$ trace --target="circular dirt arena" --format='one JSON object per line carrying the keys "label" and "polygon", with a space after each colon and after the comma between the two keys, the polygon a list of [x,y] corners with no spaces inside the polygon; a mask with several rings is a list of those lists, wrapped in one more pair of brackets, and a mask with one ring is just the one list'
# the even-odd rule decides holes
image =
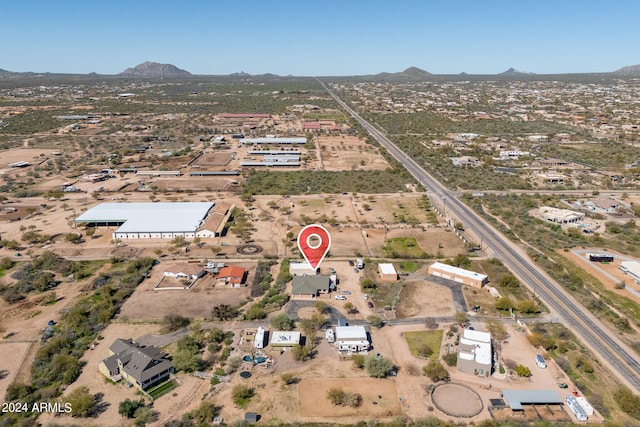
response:
{"label": "circular dirt arena", "polygon": [[237,253],[244,255],[251,255],[260,253],[263,250],[261,246],[252,244],[248,244],[246,245],[242,245],[237,247]]}
{"label": "circular dirt arena", "polygon": [[481,412],[483,408],[483,404],[480,395],[473,390],[465,385],[454,383],[440,384],[434,388],[431,394],[433,404],[441,411],[450,416],[456,417],[467,418],[473,417]]}

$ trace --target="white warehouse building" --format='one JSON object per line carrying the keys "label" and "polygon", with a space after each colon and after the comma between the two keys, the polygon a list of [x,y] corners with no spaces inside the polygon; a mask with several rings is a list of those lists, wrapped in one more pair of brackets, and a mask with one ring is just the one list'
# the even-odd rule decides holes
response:
{"label": "white warehouse building", "polygon": [[103,203],[88,210],[75,219],[75,224],[85,224],[93,226],[119,227],[112,233],[113,239],[142,239],[147,238],[170,239],[177,237],[191,238],[198,237],[212,237],[215,231],[202,228],[206,225],[205,220],[214,204],[210,202],[191,202],[157,203]]}

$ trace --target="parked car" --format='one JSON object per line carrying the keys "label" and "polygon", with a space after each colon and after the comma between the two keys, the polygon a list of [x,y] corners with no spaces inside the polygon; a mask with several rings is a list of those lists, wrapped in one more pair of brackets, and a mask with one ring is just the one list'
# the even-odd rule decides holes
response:
{"label": "parked car", "polygon": [[368,300],[368,304],[367,302],[369,308],[374,308],[374,306],[373,302],[369,301]]}
{"label": "parked car", "polygon": [[347,299],[346,296],[342,295],[336,295],[335,298],[337,300],[345,300]]}
{"label": "parked car", "polygon": [[351,292],[347,290],[345,290],[341,292],[343,293],[341,294],[346,295],[351,295]]}
{"label": "parked car", "polygon": [[354,272],[357,273],[359,273],[360,270],[358,268],[354,268]]}
{"label": "parked car", "polygon": [[354,267],[355,263],[354,265],[354,262],[351,260],[348,261],[349,265],[349,266]]}
{"label": "parked car", "polygon": [[363,295],[364,299],[368,299],[369,297],[370,296],[366,293]]}

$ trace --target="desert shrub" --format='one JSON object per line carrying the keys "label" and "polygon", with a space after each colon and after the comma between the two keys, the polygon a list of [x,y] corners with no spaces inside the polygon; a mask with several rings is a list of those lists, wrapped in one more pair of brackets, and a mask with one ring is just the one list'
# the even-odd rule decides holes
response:
{"label": "desert shrub", "polygon": [[453,352],[451,353],[445,354],[443,357],[444,362],[449,366],[456,366],[457,362],[457,353]]}
{"label": "desert shrub", "polygon": [[515,368],[515,372],[518,376],[523,377],[529,377],[531,376],[531,372],[529,368],[524,366],[525,365],[520,364]]}
{"label": "desert shrub", "polygon": [[365,357],[362,355],[354,354],[356,355],[352,355],[352,360],[354,367],[358,368],[359,369],[363,369],[365,365]]}
{"label": "desert shrub", "polygon": [[255,394],[255,390],[248,386],[239,384],[233,387],[232,394],[232,398],[235,405],[241,408],[244,408]]}
{"label": "desert shrub", "polygon": [[365,368],[371,377],[376,378],[383,378],[387,376],[392,371],[393,367],[393,363],[391,359],[371,354],[365,358]]}
{"label": "desert shrub", "polygon": [[432,381],[436,382],[441,381],[449,381],[449,374],[445,367],[439,362],[434,360],[430,360],[430,361],[427,365],[423,367],[423,371],[425,375],[429,377]]}
{"label": "desert shrub", "polygon": [[184,317],[176,314],[170,314],[164,317],[164,322],[166,329],[170,332],[176,331],[180,329],[189,325],[190,323],[190,319]]}
{"label": "desert shrub", "polygon": [[361,406],[362,402],[362,396],[358,393],[352,392],[348,392],[342,389],[338,388],[332,388],[327,391],[327,399],[335,406],[342,406],[357,407]]}
{"label": "desert shrub", "polygon": [[273,329],[286,331],[291,330],[293,326],[293,322],[284,312],[273,317],[269,320],[269,324]]}

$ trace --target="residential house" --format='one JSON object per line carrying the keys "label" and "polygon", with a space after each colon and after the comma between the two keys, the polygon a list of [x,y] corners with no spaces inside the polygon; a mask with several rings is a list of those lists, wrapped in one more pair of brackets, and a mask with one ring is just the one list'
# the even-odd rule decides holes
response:
{"label": "residential house", "polygon": [[292,296],[315,298],[320,294],[326,294],[330,292],[332,286],[330,277],[317,275],[319,276],[297,276],[293,277],[292,288]]}
{"label": "residential house", "polygon": [[491,334],[487,332],[483,332],[469,329],[465,329],[460,339],[458,348],[457,369],[461,372],[472,373],[479,376],[487,377],[491,375],[492,367],[492,357]]}
{"label": "residential house", "polygon": [[201,266],[196,264],[188,263],[182,263],[180,264],[176,264],[169,267],[164,271],[164,276],[171,277],[178,279],[187,279],[194,280],[201,277],[205,275],[205,269]]}
{"label": "residential house", "polygon": [[99,371],[109,379],[113,381],[119,381],[122,379],[141,390],[146,390],[166,380],[174,370],[172,362],[157,347],[151,346],[140,346],[134,343],[132,339],[117,339],[109,349],[110,356],[99,362]]}
{"label": "residential house", "polygon": [[218,284],[225,285],[229,285],[230,287],[237,288],[242,287],[245,283],[246,278],[247,276],[248,270],[242,267],[236,266],[227,266],[220,269],[218,273],[217,280]]}

